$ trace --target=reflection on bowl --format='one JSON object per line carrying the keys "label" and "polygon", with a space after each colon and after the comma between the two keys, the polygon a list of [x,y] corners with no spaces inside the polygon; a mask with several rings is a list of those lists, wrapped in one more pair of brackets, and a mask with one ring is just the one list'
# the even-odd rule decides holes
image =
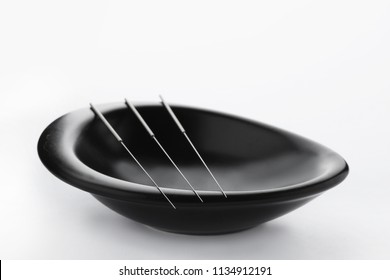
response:
{"label": "reflection on bowl", "polygon": [[52,173],[67,183],[89,192],[102,203],[117,212],[131,219],[165,231],[190,234],[221,234],[247,229],[290,212],[341,182],[348,175],[348,166],[342,157],[324,146],[294,134],[264,124],[225,114],[199,109],[177,106],[171,106],[188,134],[227,194],[227,199],[222,195],[215,183],[172,120],[160,104],[137,105],[138,109],[159,140],[203,199],[204,203],[200,202],[177,171],[156,145],[133,114],[123,104],[117,103],[97,106],[134,154],[178,209],[173,209],[138,166],[129,156],[104,125],[88,107],[65,115],[56,120],[45,129],[38,142],[38,152],[42,162]]}

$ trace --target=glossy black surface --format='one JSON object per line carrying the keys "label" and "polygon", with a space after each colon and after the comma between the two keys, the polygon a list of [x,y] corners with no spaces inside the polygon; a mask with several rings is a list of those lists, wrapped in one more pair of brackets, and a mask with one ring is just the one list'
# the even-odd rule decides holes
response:
{"label": "glossy black surface", "polygon": [[56,176],[72,185],[89,192],[104,204],[120,214],[145,224],[167,231],[192,234],[217,234],[244,230],[287,213],[309,201],[326,190],[340,183],[348,175],[348,167],[343,158],[329,149],[309,140],[288,132],[263,124],[224,114],[192,108],[172,106],[193,142],[228,195],[224,197],[162,105],[137,105],[139,111],[153,130],[161,143],[205,201],[201,203],[194,195],[181,177],[131,112],[122,103],[97,106],[122,138],[126,144],[177,207],[173,209],[150,182],[147,177],[89,108],[70,113],[54,121],[42,134],[38,144],[38,152],[43,163]]}

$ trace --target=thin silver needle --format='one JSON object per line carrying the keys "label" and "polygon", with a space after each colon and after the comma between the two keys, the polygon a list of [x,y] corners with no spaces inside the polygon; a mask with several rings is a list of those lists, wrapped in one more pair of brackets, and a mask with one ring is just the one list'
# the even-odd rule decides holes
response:
{"label": "thin silver needle", "polygon": [[186,133],[184,128],[176,116],[171,108],[168,103],[167,104],[161,95],[159,95],[160,99],[161,99],[162,103],[180,130],[184,135],[187,140],[201,161],[215,182],[221,191],[223,195],[227,198],[227,194],[226,194],[217,180],[203,159]]}
{"label": "thin silver needle", "polygon": [[125,97],[125,103],[133,112],[142,124],[149,134],[154,140],[167,157],[177,170],[190,187],[194,193],[199,199],[202,203],[203,201],[202,199],[197,192],[188,180],[175,163],[162,146],[155,136],[153,132],[139,113],[132,103],[130,103]]}
{"label": "thin silver needle", "polygon": [[119,135],[110,124],[98,109],[91,103],[90,104],[91,108],[93,112],[94,112],[110,131],[121,145],[123,146],[128,153],[143,171],[153,183],[159,191],[165,198],[175,210],[177,208],[176,207],[157,184],[145,169],[131,152],[125,144]]}

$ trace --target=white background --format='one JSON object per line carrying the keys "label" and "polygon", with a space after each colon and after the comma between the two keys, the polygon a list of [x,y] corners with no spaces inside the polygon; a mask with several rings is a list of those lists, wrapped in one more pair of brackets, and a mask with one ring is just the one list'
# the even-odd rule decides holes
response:
{"label": "white background", "polygon": [[[390,259],[390,188],[389,184],[390,132],[390,1],[138,1],[13,1],[0,1],[0,183],[0,259],[216,259]],[[287,129],[317,141],[333,149],[345,157],[351,168],[350,176],[343,183],[307,205],[285,216],[245,232],[219,236],[184,236],[156,231],[122,217],[101,205],[88,194],[66,184],[51,175],[40,162],[36,150],[39,135],[50,122],[69,111],[88,106],[88,101],[98,103],[121,101],[125,97],[135,101],[156,101],[161,92],[169,102],[208,108],[240,115]]]}

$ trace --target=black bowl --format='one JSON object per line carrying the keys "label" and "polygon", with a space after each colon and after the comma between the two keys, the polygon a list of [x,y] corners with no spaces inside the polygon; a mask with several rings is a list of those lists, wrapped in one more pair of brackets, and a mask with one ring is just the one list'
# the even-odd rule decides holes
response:
{"label": "black bowl", "polygon": [[95,114],[88,108],[69,113],[56,120],[46,128],[39,139],[38,152],[42,162],[57,177],[74,186],[91,193],[96,199],[113,210],[131,219],[165,231],[189,234],[221,234],[247,229],[278,217],[299,207],[341,182],[348,175],[348,166],[342,157],[324,146],[289,132],[260,123],[229,115],[206,110],[177,106],[171,106],[186,129],[187,133],[226,192],[228,197],[224,197],[169,115],[161,105],[138,105],[139,112],[154,131],[156,136],[205,201],[201,203],[129,109],[122,103],[97,106],[123,139],[126,144],[175,205],[177,210],[169,204]]}

